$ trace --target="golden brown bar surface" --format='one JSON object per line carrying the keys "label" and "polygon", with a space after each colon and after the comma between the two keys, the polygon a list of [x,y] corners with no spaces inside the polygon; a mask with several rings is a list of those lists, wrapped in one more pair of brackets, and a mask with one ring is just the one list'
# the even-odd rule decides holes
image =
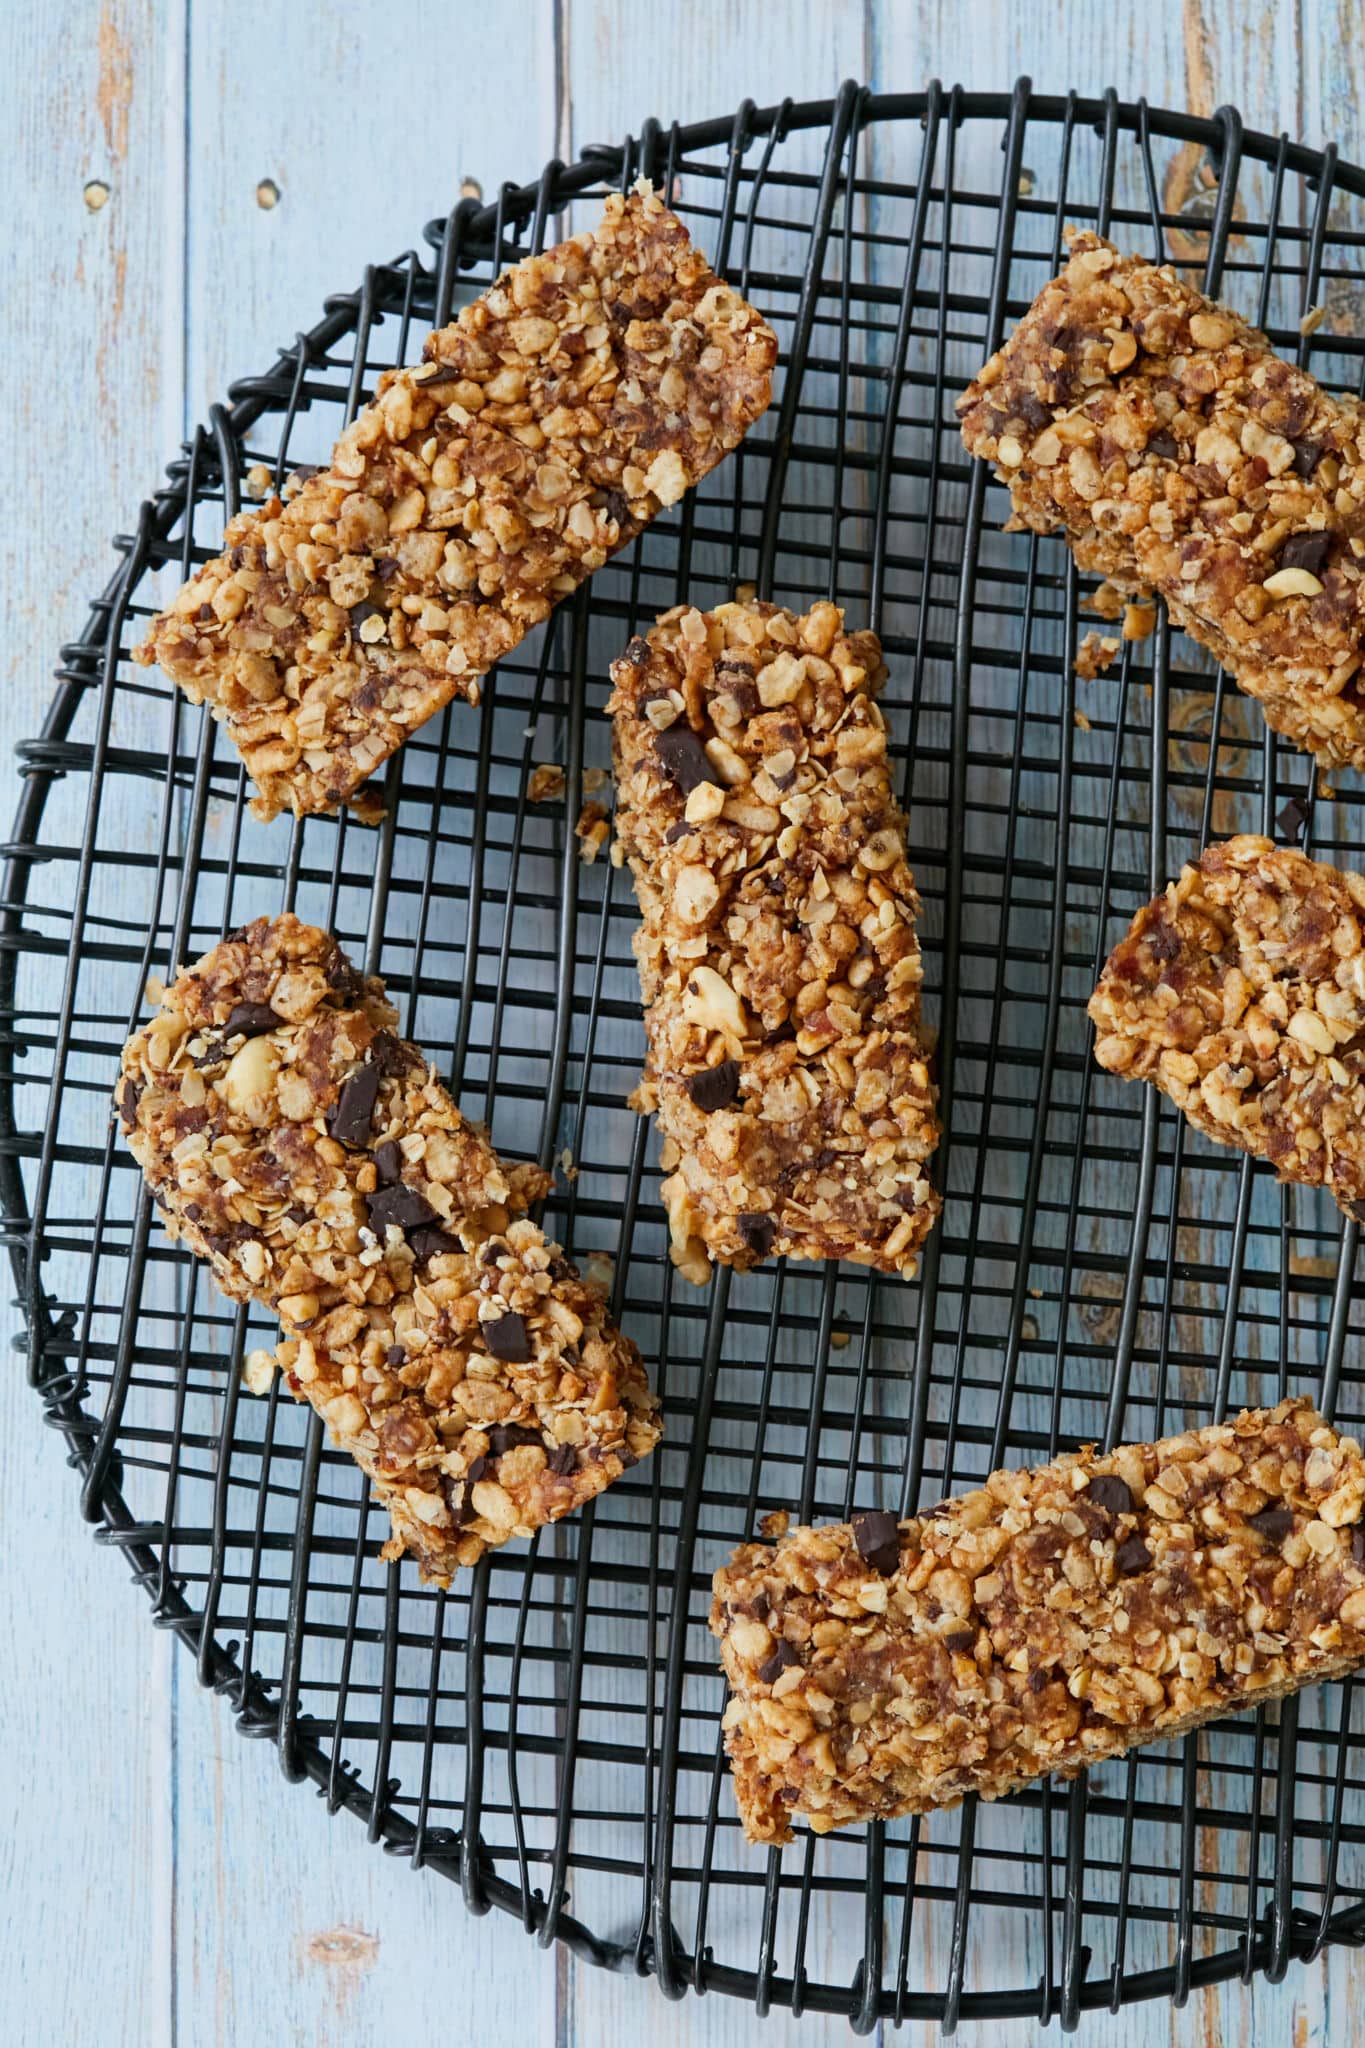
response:
{"label": "golden brown bar surface", "polygon": [[769,403],[777,341],[757,312],[713,273],[677,218],[643,182],[628,197],[610,196],[599,228],[519,263],[426,344],[422,366],[385,372],[374,399],[340,437],[329,467],[228,523],[223,552],[195,573],[137,651],[224,722],[260,791],[253,807],[261,817],[335,810],[425,721],[457,695],[477,703],[480,677],[571,591],[732,450]]}
{"label": "golden brown bar surface", "polygon": [[1270,1160],[1282,1180],[1325,1186],[1347,1213],[1365,1222],[1365,879],[1259,837],[1243,836],[1210,847],[1160,896],[1143,908],[1109,958],[1089,1005],[1100,1065],[1128,1077],[1152,1081],[1208,1136]]}
{"label": "golden brown bar surface", "polygon": [[1356,400],[1333,398],[1306,372],[1276,355],[1263,335],[1182,282],[1173,269],[1119,253],[1087,231],[1071,236],[1071,258],[957,404],[969,453],[994,463],[1010,490],[1015,521],[1039,533],[1063,533],[1082,568],[1101,573],[1122,591],[1158,590],[1175,618],[1262,704],[1267,722],[1326,765],[1365,767],[1365,582],[1365,415]]}
{"label": "golden brown bar surface", "polygon": [[939,1134],[920,1011],[919,903],[906,857],[906,820],[892,789],[885,725],[874,698],[886,674],[875,634],[845,632],[840,610],[827,602],[801,617],[767,604],[675,609],[612,665],[618,839],[633,873],[642,921],[634,941],[646,1008],[648,1058],[636,1105],[659,1114],[673,1257],[688,1278],[705,1280],[712,1259],[744,1268],[767,1256],[841,1258],[908,1275],[941,1206],[926,1171]]}
{"label": "golden brown bar surface", "polygon": [[538,1168],[504,1165],[480,1130],[466,1121],[418,1049],[400,1039],[380,982],[356,974],[328,934],[287,915],[245,926],[177,978],[158,1013],[125,1047],[117,1102],[123,1128],[170,1232],[207,1260],[226,1295],[270,1307],[284,1326],[278,1357],[294,1395],[308,1399],[373,1482],[394,1523],[390,1554],[410,1550],[426,1576],[444,1583],[458,1567],[581,1506],[652,1449],[661,1430],[636,1346],[610,1323],[602,1300],[523,1212],[548,1186]]}
{"label": "golden brown bar surface", "polygon": [[724,1718],[740,1813],[751,1842],[786,1842],[799,1815],[817,1832],[957,1804],[969,1791],[993,1800],[1047,1774],[1069,1775],[1145,1743],[1168,1740],[1218,1715],[1263,1704],[1365,1661],[1365,1461],[1354,1438],[1339,1435],[1301,1400],[1228,1423],[1099,1456],[1092,1448],[1040,1468],[995,1472],[983,1487],[906,1523],[878,1512],[825,1528],[797,1528],[775,1546],[746,1543],[715,1576],[711,1620],[733,1694]]}

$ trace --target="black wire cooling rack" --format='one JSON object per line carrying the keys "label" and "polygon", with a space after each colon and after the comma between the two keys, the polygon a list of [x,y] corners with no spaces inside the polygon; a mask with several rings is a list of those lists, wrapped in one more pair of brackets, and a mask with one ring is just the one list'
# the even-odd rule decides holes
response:
{"label": "black wire cooling rack", "polygon": [[[1095,682],[1075,675],[1087,588],[1059,543],[1003,532],[1004,496],[957,440],[952,399],[1051,273],[1069,220],[1179,263],[1337,389],[1365,382],[1365,173],[1290,143],[1116,99],[1036,98],[1025,81],[1009,97],[860,91],[634,138],[433,225],[434,272],[413,254],[372,270],[262,375],[235,385],[144,508],[80,640],[65,649],[44,731],[19,749],[24,783],[0,905],[0,1188],[39,1395],[82,1478],[82,1507],[239,1721],[387,1847],[595,1962],[753,2001],[877,2018],[1056,2017],[1264,1970],[1365,1935],[1365,1744],[1349,1682],[1008,1801],[757,1854],[740,1841],[721,1748],[722,1683],[704,1622],[712,1567],[772,1508],[817,1520],[929,1498],[1084,1439],[1145,1438],[1298,1389],[1349,1419],[1363,1412],[1355,1228],[1320,1198],[1191,1135],[1152,1091],[1117,1085],[1090,1063],[1084,1005],[1105,950],[1135,908],[1211,835],[1302,830],[1314,853],[1357,860],[1365,823],[1359,790],[1329,791],[1165,621]],[[146,986],[248,917],[288,905],[339,930],[503,1149],[561,1166],[549,1225],[604,1276],[667,1401],[664,1448],[583,1515],[488,1559],[449,1595],[378,1559],[385,1519],[310,1411],[241,1383],[244,1355],[271,1332],[221,1300],[159,1230],[108,1111],[119,1046],[144,1010]],[[379,375],[511,259],[595,217],[601,189],[644,173],[666,184],[704,249],[765,310],[783,342],[778,401],[742,450],[499,667],[478,710],[454,706],[391,765],[384,823],[253,821],[240,765],[208,719],[127,658],[153,605],[216,545],[241,492],[325,452]],[[892,670],[886,702],[909,805],[943,1100],[945,1212],[916,1284],[782,1266],[691,1290],[668,1266],[653,1137],[625,1108],[643,1050],[625,876],[577,857],[574,820],[604,786],[606,663],[637,625],[684,595],[711,604],[745,581],[792,604],[832,595],[883,632]],[[563,802],[530,806],[527,772],[542,759],[565,767]]]}

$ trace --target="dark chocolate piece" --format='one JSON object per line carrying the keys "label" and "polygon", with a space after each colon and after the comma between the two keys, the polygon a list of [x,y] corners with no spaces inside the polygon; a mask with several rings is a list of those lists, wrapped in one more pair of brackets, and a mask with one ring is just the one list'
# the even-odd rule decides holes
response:
{"label": "dark chocolate piece", "polygon": [[504,1362],[513,1364],[528,1363],[534,1355],[526,1319],[518,1314],[509,1312],[480,1325],[481,1333],[490,1353]]}
{"label": "dark chocolate piece", "polygon": [[860,1557],[882,1576],[889,1576],[898,1569],[900,1559],[899,1524],[895,1514],[877,1510],[852,1514],[851,1525],[855,1544]]}
{"label": "dark chocolate piece", "polygon": [[685,797],[703,783],[716,783],[718,778],[706,754],[701,738],[690,727],[681,721],[656,735],[655,750],[661,766]]}
{"label": "dark chocolate piece", "polygon": [[739,1066],[737,1061],[727,1058],[714,1066],[687,1077],[685,1085],[690,1098],[697,1108],[709,1114],[729,1107],[737,1098],[739,1081]]}

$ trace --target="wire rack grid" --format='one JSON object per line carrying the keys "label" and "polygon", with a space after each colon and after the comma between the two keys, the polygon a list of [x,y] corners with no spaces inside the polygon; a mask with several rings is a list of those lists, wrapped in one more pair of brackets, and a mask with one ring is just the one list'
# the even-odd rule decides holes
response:
{"label": "wire rack grid", "polygon": [[[1322,856],[1352,855],[1365,823],[1358,791],[1329,791],[1166,621],[1093,683],[1075,673],[1087,588],[1059,543],[1003,532],[1004,496],[957,441],[952,399],[1058,263],[1068,220],[1158,252],[1253,316],[1332,387],[1362,386],[1363,173],[1323,152],[1104,97],[1041,99],[1022,80],[1011,96],[840,94],[635,137],[431,226],[434,268],[412,253],[378,268],[211,415],[143,510],[80,640],[65,649],[45,729],[19,748],[24,784],[0,902],[0,1190],[37,1391],[81,1478],[81,1506],[238,1720],[385,1846],[595,1962],[754,2002],[842,2012],[862,2032],[884,2018],[1058,2017],[1264,1970],[1365,1935],[1365,1750],[1349,1682],[1013,1800],[755,1854],[740,1841],[720,1745],[723,1688],[705,1623],[711,1569],[771,1509],[819,1520],[877,1504],[902,1510],[1077,1441],[1146,1437],[1295,1389],[1348,1417],[1361,1411],[1356,1228],[1321,1199],[1191,1135],[1153,1092],[1123,1088],[1090,1064],[1084,1004],[1103,954],[1133,910],[1208,837],[1285,822]],[[560,1167],[548,1223],[608,1284],[666,1399],[666,1446],[583,1515],[486,1560],[449,1594],[378,1558],[385,1520],[311,1412],[242,1385],[243,1357],[271,1334],[165,1242],[108,1112],[118,1050],[160,977],[251,915],[288,906],[327,925],[391,987],[404,1021],[505,1150]],[[389,768],[384,823],[253,821],[241,767],[210,721],[127,658],[151,609],[217,542],[250,473],[323,457],[378,375],[512,259],[593,217],[604,185],[661,180],[713,261],[765,309],[783,344],[778,401],[738,454],[603,572],[490,678],[482,705],[432,721]],[[883,633],[892,671],[886,703],[907,797],[943,1102],[945,1215],[914,1285],[783,1265],[692,1290],[668,1266],[653,1138],[625,1106],[643,1050],[625,876],[577,858],[575,819],[606,792],[605,666],[636,626],[681,597],[715,603],[742,583],[799,606],[830,594]],[[528,770],[545,759],[565,768],[563,800],[528,803]]]}

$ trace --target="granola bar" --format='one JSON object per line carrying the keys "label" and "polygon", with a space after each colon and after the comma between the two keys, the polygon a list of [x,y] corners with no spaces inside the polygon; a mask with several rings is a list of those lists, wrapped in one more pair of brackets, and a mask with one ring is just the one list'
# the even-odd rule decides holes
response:
{"label": "granola bar", "polygon": [[125,1047],[116,1106],[169,1230],[207,1260],[227,1296],[269,1306],[284,1327],[278,1356],[294,1395],[309,1400],[367,1475],[393,1518],[388,1557],[410,1550],[427,1577],[445,1584],[457,1567],[584,1504],[652,1449],[661,1431],[636,1347],[608,1320],[603,1301],[523,1212],[549,1185],[539,1169],[506,1165],[460,1112],[419,1050],[395,1036],[396,1015],[378,980],[357,974],[328,935],[288,915],[255,921],[214,948],[167,991],[161,1010]]}
{"label": "granola bar", "polygon": [[1365,766],[1365,580],[1365,413],[1355,400],[1333,398],[1304,371],[1276,356],[1262,334],[1181,282],[1173,269],[1119,254],[1089,232],[1072,234],[1070,259],[957,404],[968,452],[998,465],[1018,523],[1040,533],[1062,532],[1082,568],[1104,574],[1120,591],[1158,590],[1175,618],[1262,705],[1268,724],[1327,765]]}
{"label": "granola bar", "polygon": [[1089,1006],[1099,1064],[1125,1076],[1152,1081],[1209,1137],[1271,1160],[1280,1179],[1325,1187],[1348,1214],[1365,1222],[1365,877],[1313,861],[1298,851],[1249,834],[1210,847],[1139,914],[1109,958]]}
{"label": "granola bar", "polygon": [[299,815],[336,809],[427,719],[458,695],[477,704],[480,677],[584,580],[734,449],[770,400],[776,338],[755,310],[712,272],[678,220],[643,180],[628,197],[611,196],[598,229],[523,260],[426,344],[423,365],[384,373],[375,399],[343,433],[328,468],[228,523],[224,552],[198,571],[154,624],[136,659],[160,665],[194,702],[210,701],[260,790],[252,808],[265,819],[288,807]]}
{"label": "granola bar", "polygon": [[1040,1468],[995,1472],[982,1487],[909,1522],[875,1511],[844,1525],[796,1529],[775,1547],[749,1542],[715,1576],[711,1623],[733,1693],[724,1718],[741,1819],[751,1842],[783,1843],[797,1814],[816,1832],[953,1805],[969,1793],[997,1799],[1046,1774],[1067,1776],[1147,1742],[1167,1741],[1224,1712],[1261,1705],[1365,1661],[1365,1460],[1355,1439],[1339,1435],[1300,1399],[1224,1424],[1099,1456],[1092,1447]]}
{"label": "granola bar", "polygon": [[907,1275],[941,1205],[925,1171],[939,1133],[920,1011],[919,903],[906,857],[906,821],[892,790],[885,725],[874,698],[886,674],[876,635],[844,632],[842,611],[826,602],[800,617],[769,604],[734,604],[707,614],[684,605],[666,614],[612,666],[618,838],[633,874],[643,921],[634,941],[646,1010],[648,1058],[636,1106],[659,1114],[673,1259],[690,1279],[705,1280],[712,1259],[744,1268],[769,1255],[846,1259]]}

